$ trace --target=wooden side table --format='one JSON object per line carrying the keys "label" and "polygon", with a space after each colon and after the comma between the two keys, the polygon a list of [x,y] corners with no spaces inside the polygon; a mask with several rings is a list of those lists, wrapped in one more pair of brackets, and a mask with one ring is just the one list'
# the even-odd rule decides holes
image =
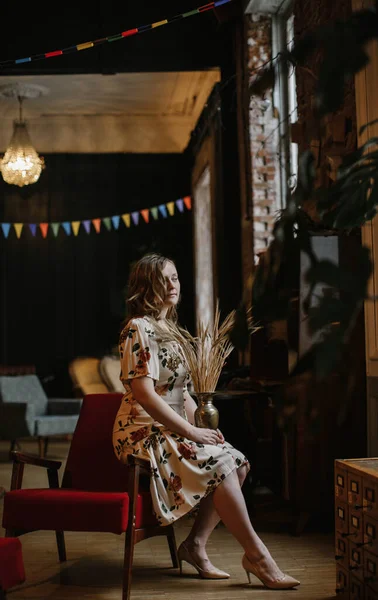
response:
{"label": "wooden side table", "polygon": [[247,484],[244,491],[249,509],[254,510],[253,492],[256,487],[261,486],[268,488],[275,494],[281,494],[282,484],[282,439],[276,423],[274,407],[272,400],[272,389],[265,388],[250,390],[218,390],[214,396],[214,401],[220,413],[220,428],[226,439],[239,450],[245,454],[250,462],[251,468]]}

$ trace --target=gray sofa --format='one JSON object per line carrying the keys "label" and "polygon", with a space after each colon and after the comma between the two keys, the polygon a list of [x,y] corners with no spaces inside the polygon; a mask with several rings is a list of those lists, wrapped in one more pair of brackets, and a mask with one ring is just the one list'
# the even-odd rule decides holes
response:
{"label": "gray sofa", "polygon": [[0,376],[0,439],[9,440],[13,448],[20,439],[34,437],[38,439],[39,447],[39,454],[42,458],[46,454],[48,437],[56,435],[68,435],[74,432],[81,406],[81,399],[53,398],[48,398],[37,375],[33,374],[24,375]]}

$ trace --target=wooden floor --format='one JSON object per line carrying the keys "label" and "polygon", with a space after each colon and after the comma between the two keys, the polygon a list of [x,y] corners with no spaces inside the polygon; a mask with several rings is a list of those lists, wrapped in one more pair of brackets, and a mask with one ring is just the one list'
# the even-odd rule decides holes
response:
{"label": "wooden floor", "polygon": [[[143,600],[151,597],[164,600],[193,600],[196,596],[202,600],[274,600],[286,599],[327,600],[336,598],[333,534],[306,530],[299,538],[289,534],[288,516],[283,509],[277,510],[273,503],[262,504],[257,510],[255,526],[281,568],[301,581],[301,585],[297,590],[273,591],[264,588],[256,578],[248,585],[246,574],[241,566],[242,549],[222,525],[216,528],[208,545],[208,552],[215,565],[231,573],[231,579],[215,581],[200,579],[190,565],[184,564],[185,577],[180,577],[178,570],[171,568],[168,547],[165,538],[154,538],[141,542],[135,549],[131,600]],[[113,534],[66,533],[67,562],[63,564],[58,563],[54,532],[34,532],[21,537],[27,579],[24,584],[9,591],[9,600],[74,600],[88,599],[95,600],[121,600],[122,568],[124,537]],[[43,469],[26,465],[24,479],[24,487],[47,487],[47,479]],[[0,485],[9,490],[11,466],[8,457],[8,444],[0,441]],[[68,442],[61,441],[50,444],[48,457],[64,461],[68,450]],[[190,518],[185,518],[176,524],[176,535],[178,544],[185,537],[192,522]],[[36,442],[26,442],[22,444],[22,451],[37,453]],[[3,503],[0,499],[0,512],[2,516]],[[0,528],[0,535],[4,536],[4,530]]]}

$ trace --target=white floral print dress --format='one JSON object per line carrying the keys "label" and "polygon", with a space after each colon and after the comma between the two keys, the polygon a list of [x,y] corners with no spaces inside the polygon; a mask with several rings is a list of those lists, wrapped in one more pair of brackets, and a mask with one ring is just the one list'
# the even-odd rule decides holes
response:
{"label": "white floral print dress", "polygon": [[168,525],[192,510],[202,499],[210,493],[235,469],[243,465],[249,466],[247,458],[227,442],[216,446],[196,443],[173,432],[152,418],[134,398],[128,381],[137,377],[147,376],[154,380],[155,391],[179,414],[186,420],[184,394],[189,378],[189,374],[183,364],[178,345],[174,342],[159,342],[155,335],[152,322],[147,317],[131,319],[120,335],[119,346],[121,365],[121,379],[125,388],[125,393],[115,420],[113,432],[113,444],[116,455],[122,462],[129,453],[149,458],[152,470],[151,491],[154,511],[160,525]]}

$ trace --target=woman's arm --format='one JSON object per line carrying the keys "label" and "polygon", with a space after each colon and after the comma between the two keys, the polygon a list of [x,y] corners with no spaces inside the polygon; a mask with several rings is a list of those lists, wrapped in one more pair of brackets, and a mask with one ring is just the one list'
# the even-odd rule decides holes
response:
{"label": "woman's arm", "polygon": [[[184,391],[185,408],[186,412],[189,422],[193,425],[195,425],[194,413],[197,408],[197,404],[188,391],[186,391],[185,393]],[[220,443],[224,443],[224,437],[220,430],[218,428],[217,431],[220,438]]]}
{"label": "woman's arm", "polygon": [[141,377],[130,380],[130,383],[135,400],[151,415],[151,417],[179,435],[187,438],[198,443],[209,444],[216,444],[222,442],[217,431],[203,428],[196,427],[178,414],[155,392],[153,379],[149,377]]}
{"label": "woman's arm", "polygon": [[184,419],[178,414],[155,392],[153,379],[149,377],[140,377],[130,381],[130,383],[134,397],[148,413],[152,418],[161,423],[173,431],[185,437],[190,437],[193,426]]}
{"label": "woman's arm", "polygon": [[185,409],[188,419],[189,422],[193,425],[195,424],[194,417],[194,413],[197,408],[197,404],[196,403],[188,391],[185,391],[183,395],[184,397],[185,405]]}

